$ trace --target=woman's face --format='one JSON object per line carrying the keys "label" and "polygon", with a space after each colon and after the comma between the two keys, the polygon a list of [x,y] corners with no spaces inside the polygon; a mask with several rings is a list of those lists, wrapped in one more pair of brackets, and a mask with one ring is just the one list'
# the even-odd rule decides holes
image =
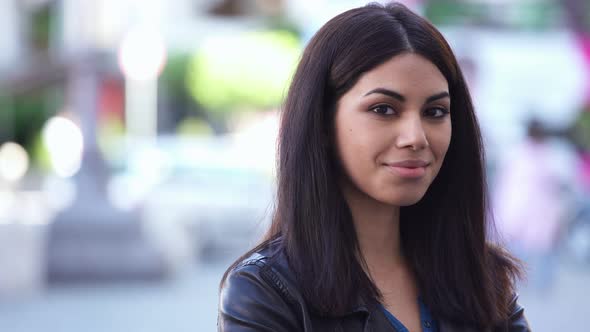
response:
{"label": "woman's face", "polygon": [[386,62],[363,74],[355,85],[339,99],[335,116],[335,137],[338,156],[347,177],[342,184],[346,194],[362,194],[387,205],[404,206],[415,204],[422,198],[439,171],[450,143],[451,137],[450,98],[447,80],[435,65],[422,56],[410,53],[405,53],[393,57]]}

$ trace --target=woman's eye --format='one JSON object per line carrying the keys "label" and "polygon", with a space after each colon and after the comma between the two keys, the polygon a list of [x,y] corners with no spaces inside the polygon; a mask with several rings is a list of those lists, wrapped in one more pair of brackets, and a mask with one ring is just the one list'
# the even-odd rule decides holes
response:
{"label": "woman's eye", "polygon": [[441,118],[447,115],[449,112],[446,108],[440,107],[434,107],[426,110],[425,113],[427,116],[435,118]]}
{"label": "woman's eye", "polygon": [[385,105],[379,105],[372,108],[371,111],[380,115],[391,115],[395,113],[395,112],[391,106]]}

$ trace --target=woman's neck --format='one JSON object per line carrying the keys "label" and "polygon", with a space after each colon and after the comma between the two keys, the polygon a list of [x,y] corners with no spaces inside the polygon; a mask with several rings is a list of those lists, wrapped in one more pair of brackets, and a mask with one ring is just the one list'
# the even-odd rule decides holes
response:
{"label": "woman's neck", "polygon": [[372,276],[376,276],[396,268],[404,264],[400,238],[399,215],[400,210],[399,207],[388,205],[377,201],[356,189],[348,188],[344,190],[344,195],[350,209],[360,248],[361,253]]}
{"label": "woman's neck", "polygon": [[408,303],[414,303],[418,293],[414,274],[404,257],[401,244],[400,229],[400,208],[379,202],[358,190],[349,187],[344,189],[344,195],[350,209],[362,257],[364,261],[366,272],[383,297],[383,302],[390,311],[399,307],[401,302],[403,308]]}

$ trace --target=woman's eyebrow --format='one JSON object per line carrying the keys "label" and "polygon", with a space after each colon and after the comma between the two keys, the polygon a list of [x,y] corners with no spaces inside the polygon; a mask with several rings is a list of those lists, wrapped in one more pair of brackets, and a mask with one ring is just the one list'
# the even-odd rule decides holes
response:
{"label": "woman's eyebrow", "polygon": [[[363,97],[376,93],[386,95],[402,102],[406,102],[406,98],[401,94],[395,91],[389,89],[383,88],[376,88],[372,90],[363,95]],[[426,99],[426,103],[429,103],[439,99],[448,98],[450,98],[450,94],[446,91],[445,91],[438,93],[431,96]]]}
{"label": "woman's eyebrow", "polygon": [[406,98],[399,93],[385,88],[376,88],[372,90],[363,95],[363,97],[365,97],[371,94],[375,94],[376,93],[386,95],[395,99],[397,99],[402,102],[405,102]]}
{"label": "woman's eyebrow", "polygon": [[448,92],[444,91],[431,96],[426,99],[426,103],[429,103],[439,99],[448,98],[450,99],[450,95]]}

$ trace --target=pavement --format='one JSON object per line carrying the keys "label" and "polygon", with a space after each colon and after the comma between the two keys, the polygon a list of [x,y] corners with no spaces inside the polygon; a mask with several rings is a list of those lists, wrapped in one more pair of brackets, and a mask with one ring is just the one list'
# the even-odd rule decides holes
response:
{"label": "pavement", "polygon": [[[38,293],[18,298],[0,298],[0,331],[21,332],[105,332],[151,332],[172,331],[179,332],[216,331],[218,283],[230,259],[225,258],[197,264],[182,271],[176,278],[163,282],[126,283],[99,285],[72,285],[52,286]],[[520,302],[524,307],[533,331],[538,332],[571,331],[583,331],[584,319],[590,316],[590,306],[588,302],[590,295],[590,269],[561,263],[558,268],[556,281],[552,289],[541,292],[523,286],[520,292]]]}
{"label": "pavement", "polygon": [[590,318],[590,304],[587,302],[590,297],[590,266],[575,265],[571,263],[567,264],[560,262],[557,267],[556,274],[556,279],[551,287],[547,289],[541,290],[528,286],[522,286],[520,290],[520,303],[525,309],[525,314],[533,331],[538,332],[547,332],[584,331],[589,329],[582,327],[586,325],[585,318]]}
{"label": "pavement", "polygon": [[107,332],[151,332],[172,331],[179,332],[216,331],[217,301],[218,282],[230,261],[222,262],[202,264],[188,268],[172,280],[161,282],[149,282],[94,285],[72,285],[52,286],[41,293],[15,299],[0,299],[0,331],[23,332]]}

